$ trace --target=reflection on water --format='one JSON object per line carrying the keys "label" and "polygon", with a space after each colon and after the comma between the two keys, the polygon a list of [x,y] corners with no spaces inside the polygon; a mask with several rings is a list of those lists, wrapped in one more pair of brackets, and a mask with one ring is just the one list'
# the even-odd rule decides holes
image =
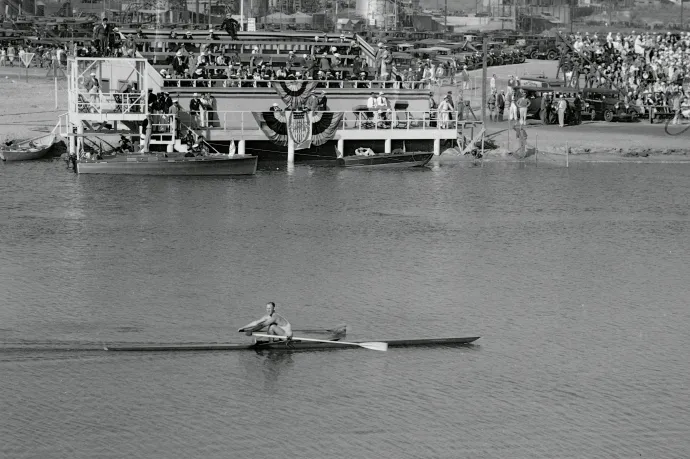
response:
{"label": "reflection on water", "polygon": [[[664,165],[578,165],[570,169],[509,164],[430,163],[430,167],[411,171],[352,170],[320,166],[263,166],[256,176],[238,179],[149,177],[88,177],[65,172],[62,162],[44,162],[16,168],[0,167],[0,232],[4,244],[0,254],[0,363],[3,379],[0,455],[14,458],[111,457],[226,457],[287,455],[309,458],[329,457],[334,450],[347,451],[347,457],[393,458],[522,457],[536,458],[627,457],[683,457],[690,448],[688,333],[688,167]],[[244,351],[240,352],[123,354],[98,351],[103,343],[248,342],[236,329],[262,313],[266,301],[273,301],[298,329],[348,323],[348,341],[481,335],[476,346],[390,349],[387,353],[356,349],[321,352]]]}

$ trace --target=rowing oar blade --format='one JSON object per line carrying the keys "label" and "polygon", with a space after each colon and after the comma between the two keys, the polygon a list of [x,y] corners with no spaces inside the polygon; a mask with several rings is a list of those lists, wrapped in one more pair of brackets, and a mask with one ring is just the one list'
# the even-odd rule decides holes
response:
{"label": "rowing oar blade", "polygon": [[[367,342],[359,343],[340,341],[321,340],[319,339],[296,337],[291,338],[296,341],[300,341],[317,342],[335,344],[348,345],[361,347],[367,349],[379,351],[387,351],[388,347],[388,343],[384,342]],[[281,339],[287,340],[289,338],[287,336],[277,335],[272,335],[260,333],[253,333],[253,336],[266,337],[266,338]]]}

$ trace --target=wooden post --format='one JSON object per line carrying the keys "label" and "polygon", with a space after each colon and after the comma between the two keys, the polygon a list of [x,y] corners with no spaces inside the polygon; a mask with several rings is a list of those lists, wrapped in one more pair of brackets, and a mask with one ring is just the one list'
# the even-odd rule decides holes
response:
{"label": "wooden post", "polygon": [[287,160],[288,164],[294,164],[295,149],[295,145],[294,142],[291,137],[288,137],[288,151]]}
{"label": "wooden post", "polygon": [[507,148],[509,152],[511,151],[510,148],[510,139],[511,125],[511,121],[509,118],[508,123],[508,127],[507,134],[508,139]]}
{"label": "wooden post", "polygon": [[481,163],[483,167],[484,156],[485,154],[484,144],[485,138],[485,131],[486,130],[482,131],[481,151]]}
{"label": "wooden post", "polygon": [[54,82],[55,98],[55,108],[57,111],[58,107],[58,87],[57,78],[54,78]]}
{"label": "wooden post", "polygon": [[243,156],[245,155],[246,140],[242,139],[238,141],[237,154]]}
{"label": "wooden post", "polygon": [[384,152],[387,153],[391,153],[392,149],[392,143],[391,138],[387,138],[384,142]]}
{"label": "wooden post", "polygon": [[440,151],[440,139],[437,134],[437,136],[434,140],[434,154],[435,156],[439,156],[441,152]]}
{"label": "wooden post", "polygon": [[566,142],[566,167],[569,167],[569,149],[568,142]]}
{"label": "wooden post", "polygon": [[481,108],[481,119],[483,125],[485,123],[486,111],[486,103],[487,97],[486,90],[487,68],[487,59],[488,41],[488,37],[484,35],[483,39],[482,50],[483,55],[482,70],[482,81],[481,102],[480,100]]}

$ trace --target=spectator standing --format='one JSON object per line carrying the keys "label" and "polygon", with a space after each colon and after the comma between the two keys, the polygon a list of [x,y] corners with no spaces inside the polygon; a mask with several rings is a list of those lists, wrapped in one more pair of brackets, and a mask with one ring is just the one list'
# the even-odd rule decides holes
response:
{"label": "spectator standing", "polygon": [[191,118],[192,130],[198,129],[200,123],[200,108],[201,102],[200,102],[198,93],[194,93],[189,105],[189,110]]}
{"label": "spectator standing", "polygon": [[501,90],[497,97],[497,120],[499,121],[503,121],[504,117],[505,101],[506,103],[505,96],[505,91]]}
{"label": "spectator standing", "polygon": [[567,109],[567,102],[565,99],[563,94],[561,94],[560,97],[557,108],[558,110],[558,115],[559,125],[560,127],[564,127],[565,115],[565,113]]}
{"label": "spectator standing", "polygon": [[548,93],[543,93],[542,96],[540,106],[540,119],[542,122],[542,124],[548,124],[548,107],[550,102],[549,100]]}
{"label": "spectator standing", "polygon": [[496,91],[495,89],[492,89],[490,94],[488,97],[487,101],[487,105],[489,112],[489,120],[491,121],[495,121],[496,119],[496,106],[497,102]]}
{"label": "spectator standing", "polygon": [[526,124],[527,113],[528,109],[531,104],[530,100],[526,96],[525,90],[521,90],[519,99],[517,101],[516,105],[519,111],[519,121],[522,126]]}
{"label": "spectator standing", "polygon": [[462,84],[462,89],[465,90],[469,90],[469,85],[470,77],[467,69],[468,69],[467,65],[464,65],[462,70],[460,80],[461,78]]}

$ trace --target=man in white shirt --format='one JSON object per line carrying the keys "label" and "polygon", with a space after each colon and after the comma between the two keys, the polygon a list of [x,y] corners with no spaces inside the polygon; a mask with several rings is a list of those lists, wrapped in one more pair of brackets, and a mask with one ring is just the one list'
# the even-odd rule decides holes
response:
{"label": "man in white shirt", "polygon": [[[374,122],[377,123],[378,121],[378,117],[377,100],[376,96],[374,92],[370,92],[370,96],[367,100],[367,108],[369,112],[373,114]],[[369,115],[367,112],[367,119]]]}
{"label": "man in white shirt", "polygon": [[370,110],[375,111],[377,107],[377,99],[374,92],[370,92],[370,96],[367,100],[367,108]]}
{"label": "man in white shirt", "polygon": [[383,92],[379,92],[376,101],[377,116],[379,120],[384,121],[388,119],[387,115],[390,110],[390,105],[388,100],[385,96]]}

